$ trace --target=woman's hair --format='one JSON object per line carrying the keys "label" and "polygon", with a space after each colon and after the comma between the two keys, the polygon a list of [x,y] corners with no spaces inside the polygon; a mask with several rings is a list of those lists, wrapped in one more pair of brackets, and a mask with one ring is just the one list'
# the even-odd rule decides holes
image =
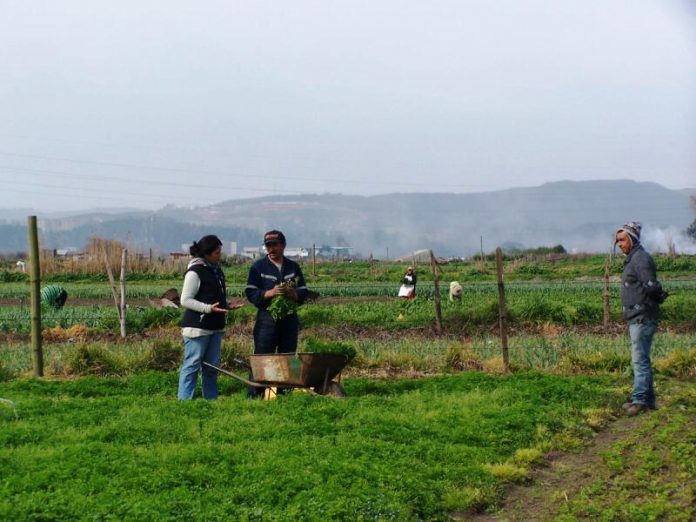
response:
{"label": "woman's hair", "polygon": [[215,235],[206,235],[197,242],[195,240],[189,249],[190,256],[201,257],[213,253],[222,243],[220,239]]}

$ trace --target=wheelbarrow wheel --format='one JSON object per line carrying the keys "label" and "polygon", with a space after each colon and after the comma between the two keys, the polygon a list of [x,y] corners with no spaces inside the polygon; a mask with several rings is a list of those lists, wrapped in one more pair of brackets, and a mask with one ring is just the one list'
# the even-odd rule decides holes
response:
{"label": "wheelbarrow wheel", "polygon": [[342,398],[346,396],[343,386],[339,383],[332,381],[327,386],[325,389],[321,387],[317,387],[314,391],[320,395],[331,396],[339,398]]}

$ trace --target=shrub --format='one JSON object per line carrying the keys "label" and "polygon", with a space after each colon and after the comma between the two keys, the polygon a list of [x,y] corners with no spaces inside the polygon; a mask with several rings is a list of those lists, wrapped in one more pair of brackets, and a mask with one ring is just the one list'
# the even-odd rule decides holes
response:
{"label": "shrub", "polygon": [[67,355],[65,368],[68,373],[74,375],[99,375],[103,376],[116,375],[122,375],[126,373],[126,366],[125,362],[104,347],[99,345],[79,344],[72,349]]}

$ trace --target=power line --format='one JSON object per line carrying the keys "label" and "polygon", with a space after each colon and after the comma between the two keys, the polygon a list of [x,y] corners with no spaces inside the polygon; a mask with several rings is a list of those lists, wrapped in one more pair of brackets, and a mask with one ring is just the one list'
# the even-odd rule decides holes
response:
{"label": "power line", "polygon": [[[169,172],[176,172],[196,175],[205,174],[217,176],[238,177],[250,177],[245,174],[238,174],[202,169],[190,169],[132,164],[77,159],[0,151],[0,155],[54,161],[62,161],[74,163],[123,168],[151,170]],[[443,184],[384,181],[373,181],[356,178],[325,178],[294,176],[274,176],[253,174],[253,177],[259,179],[340,183],[369,185],[376,186],[394,186],[397,182],[399,186],[458,188],[491,188],[497,186],[484,184]]]}
{"label": "power line", "polygon": [[[220,191],[221,185],[208,185],[196,183],[184,183],[169,181],[159,181],[145,180],[138,178],[132,178],[113,176],[93,176],[81,174],[76,174],[63,171],[57,171],[0,165],[0,169],[4,169],[29,173],[44,174],[69,178],[77,178],[90,180],[98,182],[106,180],[142,184],[165,186],[173,186],[186,188],[209,189]],[[264,188],[248,187],[236,187],[235,185],[234,190],[256,192],[291,194],[299,193],[296,191],[283,191]]]}

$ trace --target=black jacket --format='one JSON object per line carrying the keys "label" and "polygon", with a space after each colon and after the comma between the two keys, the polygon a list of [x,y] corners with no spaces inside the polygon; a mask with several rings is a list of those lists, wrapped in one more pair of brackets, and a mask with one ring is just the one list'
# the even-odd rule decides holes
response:
{"label": "black jacket", "polygon": [[639,244],[630,251],[625,260],[622,276],[621,297],[623,317],[626,321],[637,322],[643,319],[657,320],[659,316],[659,304],[663,298],[663,289],[656,276],[656,267],[653,259]]}
{"label": "black jacket", "polygon": [[[219,303],[218,307],[227,308],[226,291],[226,287],[224,274],[220,268],[215,269],[209,265],[205,264],[198,264],[190,267],[187,271],[193,271],[200,277],[200,287],[195,297],[196,300],[207,304]],[[226,314],[212,312],[209,314],[203,314],[194,310],[186,309],[181,322],[181,327],[190,327],[211,330],[220,330],[225,328]]]}
{"label": "black jacket", "polygon": [[245,294],[248,300],[257,307],[261,311],[265,311],[271,300],[264,300],[263,296],[265,291],[270,290],[282,282],[294,279],[296,283],[296,287],[298,298],[298,304],[302,304],[308,296],[308,289],[302,272],[300,267],[296,262],[284,257],[280,272],[276,266],[267,256],[256,261],[250,268]]}

